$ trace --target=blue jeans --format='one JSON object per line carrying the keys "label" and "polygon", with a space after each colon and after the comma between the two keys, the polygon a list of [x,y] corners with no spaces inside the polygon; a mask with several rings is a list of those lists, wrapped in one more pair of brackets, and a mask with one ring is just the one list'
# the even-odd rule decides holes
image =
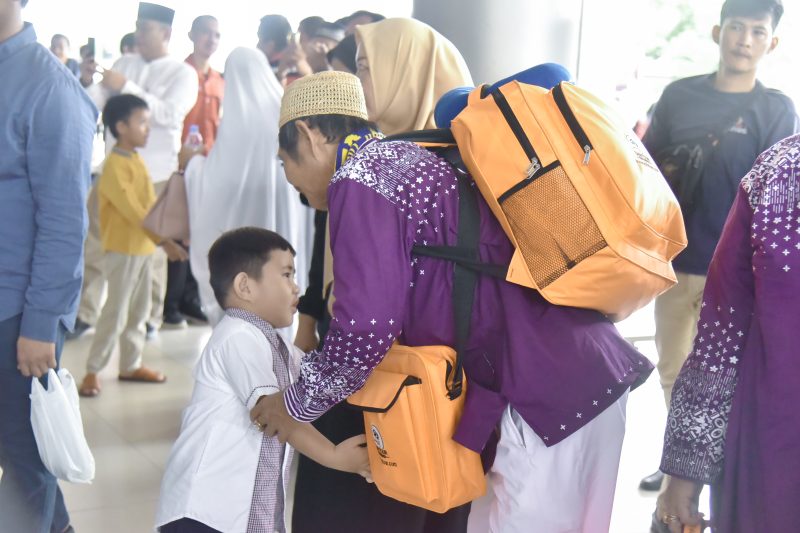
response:
{"label": "blue jeans", "polygon": [[[54,476],[48,472],[41,461],[30,421],[30,400],[31,378],[24,377],[17,368],[17,354],[16,345],[20,329],[21,315],[0,322],[0,467],[2,471],[0,482],[0,533],[61,533],[69,526],[69,518],[60,489]],[[60,361],[65,330],[60,326],[56,346],[56,360]],[[46,376],[42,382],[46,387]]]}

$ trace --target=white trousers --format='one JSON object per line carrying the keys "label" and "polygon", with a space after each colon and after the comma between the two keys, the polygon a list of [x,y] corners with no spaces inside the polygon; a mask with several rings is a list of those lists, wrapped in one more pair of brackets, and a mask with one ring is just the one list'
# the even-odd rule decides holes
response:
{"label": "white trousers", "polygon": [[152,255],[133,256],[107,251],[104,258],[105,277],[108,281],[108,296],[96,325],[96,332],[89,353],[87,372],[98,373],[107,365],[116,345],[120,347],[120,373],[128,373],[142,367],[142,353],[145,340],[145,325],[150,307]]}
{"label": "white trousers", "polygon": [[501,435],[494,464],[487,476],[488,494],[473,503],[467,533],[608,533],[625,428],[627,391],[618,401],[581,429],[549,449],[514,409],[508,407],[501,420]]}

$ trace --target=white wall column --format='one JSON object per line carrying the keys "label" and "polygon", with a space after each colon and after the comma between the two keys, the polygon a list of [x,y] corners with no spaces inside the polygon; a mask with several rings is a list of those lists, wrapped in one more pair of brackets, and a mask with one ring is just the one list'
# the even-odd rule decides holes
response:
{"label": "white wall column", "polygon": [[583,0],[414,0],[414,17],[430,25],[453,42],[466,59],[476,84],[493,82],[539,63],[554,62],[564,65],[574,76],[578,75],[579,54]]}

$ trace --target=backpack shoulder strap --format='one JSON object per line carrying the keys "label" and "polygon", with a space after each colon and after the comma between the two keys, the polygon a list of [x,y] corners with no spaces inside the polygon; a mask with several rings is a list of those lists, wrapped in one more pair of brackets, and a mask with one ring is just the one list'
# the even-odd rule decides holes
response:
{"label": "backpack shoulder strap", "polygon": [[480,215],[478,205],[477,193],[471,179],[465,169],[457,148],[452,146],[439,154],[453,166],[458,181],[459,203],[457,246],[423,246],[415,245],[412,251],[414,255],[431,257],[454,262],[454,267],[452,301],[454,312],[456,339],[456,357],[455,366],[449,370],[447,379],[448,395],[451,400],[458,398],[463,390],[463,360],[470,334],[470,325],[478,276],[484,274],[504,279],[508,267],[482,263],[479,258]]}
{"label": "backpack shoulder strap", "polygon": [[452,146],[456,144],[453,134],[449,128],[419,130],[397,134],[385,137],[381,142],[396,141],[406,141],[416,143],[426,147],[437,147]]}
{"label": "backpack shoulder strap", "polygon": [[[463,386],[463,360],[466,350],[470,333],[470,324],[478,276],[478,272],[456,261],[454,269],[452,299],[455,321],[456,343],[455,349],[457,354],[448,389],[451,401],[461,395]],[[457,239],[457,246],[462,249],[469,260],[478,262],[478,249],[480,221],[476,194],[467,175],[457,172],[459,191],[459,223]]]}

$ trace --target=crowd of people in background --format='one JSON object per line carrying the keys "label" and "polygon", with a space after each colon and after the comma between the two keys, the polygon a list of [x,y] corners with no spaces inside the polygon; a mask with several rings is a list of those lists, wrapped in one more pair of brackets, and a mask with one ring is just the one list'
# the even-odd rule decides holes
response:
{"label": "crowd of people in background", "polygon": [[[144,344],[163,328],[187,328],[189,323],[215,326],[195,371],[196,387],[162,483],[156,527],[162,533],[257,532],[372,531],[407,533],[609,531],[629,391],[646,381],[654,366],[623,339],[608,318],[592,310],[554,306],[529,289],[497,279],[481,279],[475,292],[475,316],[465,369],[470,379],[469,397],[454,439],[483,457],[491,490],[484,498],[439,514],[386,497],[370,481],[362,414],[344,406],[396,340],[412,346],[453,345],[452,270],[446,262],[412,255],[413,244],[448,243],[458,232],[459,193],[457,173],[442,157],[415,144],[384,137],[449,125],[475,86],[466,62],[454,44],[424,22],[359,11],[335,21],[309,16],[294,30],[286,17],[270,13],[255,23],[254,47],[234,49],[220,73],[210,66],[225,30],[212,14],[195,18],[188,33],[194,51],[183,60],[169,55],[175,11],[157,4],[140,2],[134,32],[121,37],[118,60],[102,67],[91,39],[73,60],[67,36],[53,34],[48,54],[20,13],[28,0],[0,0],[0,66],[8,75],[0,86],[0,461],[0,532],[71,532],[69,514],[56,480],[42,465],[30,426],[30,377],[40,378],[59,363],[63,343],[95,328],[78,392],[102,402],[101,372],[119,349],[119,381],[158,384],[168,377],[143,361]],[[793,332],[800,328],[800,202],[798,117],[791,99],[757,81],[759,63],[777,46],[781,0],[726,0],[712,35],[721,52],[718,71],[670,83],[656,105],[643,141],[681,203],[690,246],[675,262],[679,284],[655,300],[657,366],[669,413],[661,469],[642,481],[641,489],[661,492],[651,528],[675,533],[704,521],[697,508],[701,488],[712,485],[714,532],[791,532],[799,520],[800,460]],[[145,218],[176,175],[185,186],[190,239],[176,239],[145,229]],[[508,263],[514,248],[481,200],[480,253],[493,263]],[[546,65],[513,78],[549,89],[571,77],[562,66]],[[292,516],[284,516],[293,449],[300,451]],[[703,155],[685,165],[679,154]]]}

